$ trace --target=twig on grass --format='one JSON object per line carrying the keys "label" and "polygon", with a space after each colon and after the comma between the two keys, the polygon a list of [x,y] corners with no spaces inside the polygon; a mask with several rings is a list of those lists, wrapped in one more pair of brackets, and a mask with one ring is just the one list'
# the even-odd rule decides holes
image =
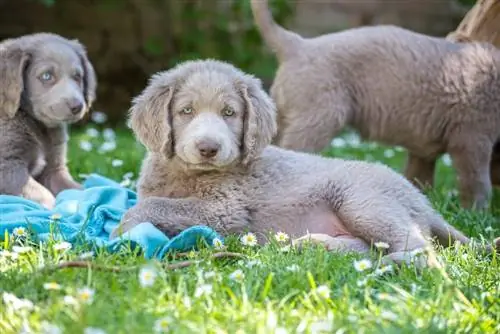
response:
{"label": "twig on grass", "polygon": [[[101,265],[94,263],[90,261],[65,261],[53,266],[43,268],[43,270],[52,271],[68,268],[86,268],[100,271],[121,272],[133,271],[138,269],[138,266],[127,267],[111,266]],[[162,267],[166,270],[173,270],[188,267],[199,261],[196,260],[187,260],[174,263],[167,264]],[[242,258],[245,256],[241,253],[227,252],[217,252],[210,256],[211,259],[230,258]]]}

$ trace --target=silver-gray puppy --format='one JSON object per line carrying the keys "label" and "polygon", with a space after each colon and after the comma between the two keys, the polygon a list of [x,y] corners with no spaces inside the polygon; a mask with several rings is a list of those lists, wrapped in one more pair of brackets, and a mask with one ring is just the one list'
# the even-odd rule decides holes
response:
{"label": "silver-gray puppy", "polygon": [[429,186],[433,184],[436,161],[444,153],[449,153],[457,172],[462,207],[487,208],[492,191],[492,184],[500,185],[500,158],[492,159],[492,155],[500,155],[500,146],[493,150],[494,146],[500,139],[500,51],[490,44],[472,43],[454,43],[443,38],[435,38],[392,26],[361,27],[311,38],[304,38],[277,25],[270,14],[266,0],[251,0],[255,21],[266,43],[276,54],[280,64],[271,88],[271,96],[277,104],[279,131],[273,142],[280,147],[307,152],[321,151],[346,125],[356,129],[364,139],[405,147],[409,153],[404,175],[417,185]]}
{"label": "silver-gray puppy", "polygon": [[95,98],[96,78],[93,67],[89,61],[83,46],[75,40],[69,40],[58,35],[46,33],[38,33],[7,40],[0,43],[0,148],[0,194],[18,195],[37,202],[48,208],[53,208],[55,197],[61,190],[81,187],[73,179],[67,169],[66,162],[67,124],[80,120],[89,109]]}
{"label": "silver-gray puppy", "polygon": [[125,214],[120,225],[112,232],[111,239],[147,220],[170,236],[196,224],[208,225],[223,234],[252,231],[264,242],[268,232],[283,231],[293,238],[302,237],[324,243],[330,250],[347,250],[367,252],[372,242],[385,242],[390,245],[388,258],[397,262],[409,261],[409,252],[427,248],[429,236],[436,236],[444,246],[456,240],[466,243],[470,240],[447,223],[432,208],[424,195],[407,180],[386,166],[357,161],[345,161],[282,149],[269,144],[276,131],[275,105],[262,88],[259,80],[226,63],[212,60],[187,61],[168,71],[154,75],[143,92],[132,101],[130,125],[137,137],[148,149],[138,183],[138,203]]}

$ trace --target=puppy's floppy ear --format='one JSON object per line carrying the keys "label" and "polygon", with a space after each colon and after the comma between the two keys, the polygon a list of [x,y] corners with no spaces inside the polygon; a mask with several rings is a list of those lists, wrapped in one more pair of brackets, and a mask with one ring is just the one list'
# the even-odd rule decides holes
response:
{"label": "puppy's floppy ear", "polygon": [[31,57],[14,43],[7,46],[0,46],[0,117],[13,118],[20,106],[21,95],[24,88],[24,82],[23,77],[24,71]]}
{"label": "puppy's floppy ear", "polygon": [[242,145],[243,149],[242,158],[242,163],[246,164],[260,155],[263,149],[270,144],[277,131],[276,112],[276,107],[273,101],[263,89],[260,79],[250,76],[246,76],[245,80],[240,83],[241,94],[245,102],[245,112],[243,126],[243,140]]}
{"label": "puppy's floppy ear", "polygon": [[96,75],[94,68],[89,59],[86,51],[84,46],[77,40],[71,40],[70,43],[72,47],[78,55],[80,59],[84,71],[83,80],[83,90],[85,101],[87,105],[87,109],[90,109],[96,97],[97,80]]}
{"label": "puppy's floppy ear", "polygon": [[174,94],[176,79],[170,72],[163,72],[152,76],[147,86],[142,93],[133,99],[129,114],[128,126],[132,129],[137,137],[150,151],[164,154],[168,157],[172,156],[174,152],[174,138],[172,130],[172,122],[171,101]]}

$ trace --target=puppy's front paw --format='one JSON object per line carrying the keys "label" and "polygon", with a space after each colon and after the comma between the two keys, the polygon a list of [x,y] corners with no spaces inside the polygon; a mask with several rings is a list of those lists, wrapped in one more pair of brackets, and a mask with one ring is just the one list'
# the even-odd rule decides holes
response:
{"label": "puppy's front paw", "polygon": [[55,206],[55,201],[56,203],[55,197],[47,194],[39,201],[40,204],[49,210],[52,210]]}

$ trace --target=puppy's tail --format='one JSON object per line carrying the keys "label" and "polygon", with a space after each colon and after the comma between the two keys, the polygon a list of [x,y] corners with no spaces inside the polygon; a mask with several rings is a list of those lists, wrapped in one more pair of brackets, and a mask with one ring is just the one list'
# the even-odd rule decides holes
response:
{"label": "puppy's tail", "polygon": [[274,52],[280,62],[292,56],[297,53],[300,46],[304,40],[301,36],[293,32],[287,30],[277,24],[274,20],[268,5],[268,0],[251,0],[251,7],[255,22],[265,42]]}
{"label": "puppy's tail", "polygon": [[[471,240],[458,230],[446,222],[442,217],[438,216],[434,216],[431,220],[430,226],[432,235],[437,238],[440,244],[446,247],[452,244],[457,241],[463,244],[467,244],[471,242]],[[500,237],[494,240],[492,245],[487,245],[484,250],[490,253],[495,252],[500,253]]]}

